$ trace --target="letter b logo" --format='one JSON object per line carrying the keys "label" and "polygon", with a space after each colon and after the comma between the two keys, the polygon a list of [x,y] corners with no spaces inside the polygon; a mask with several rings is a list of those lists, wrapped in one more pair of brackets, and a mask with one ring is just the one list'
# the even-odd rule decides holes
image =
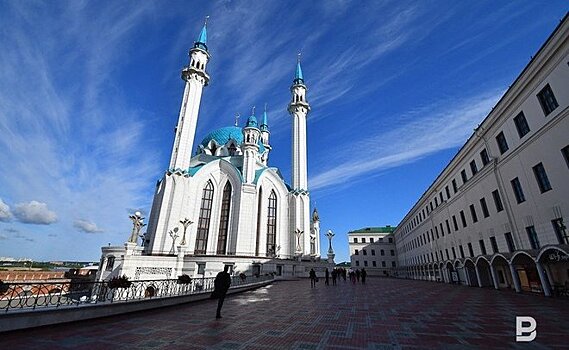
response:
{"label": "letter b logo", "polygon": [[516,316],[516,342],[531,342],[536,338],[537,334],[537,329],[536,331],[537,324],[536,320],[532,317],[528,316]]}

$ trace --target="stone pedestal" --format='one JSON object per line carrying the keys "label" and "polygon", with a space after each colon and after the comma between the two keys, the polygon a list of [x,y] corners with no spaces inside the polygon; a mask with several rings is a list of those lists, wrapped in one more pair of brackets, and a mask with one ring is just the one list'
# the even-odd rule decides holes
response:
{"label": "stone pedestal", "polygon": [[334,255],[334,253],[330,253],[330,251],[327,255],[328,259],[328,263],[333,264],[334,264],[335,253]]}

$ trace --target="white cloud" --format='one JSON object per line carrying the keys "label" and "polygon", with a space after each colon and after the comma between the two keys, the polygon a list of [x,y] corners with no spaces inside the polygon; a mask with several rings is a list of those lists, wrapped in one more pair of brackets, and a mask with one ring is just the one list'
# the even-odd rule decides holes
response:
{"label": "white cloud", "polygon": [[0,240],[4,240],[8,239],[8,236],[4,234],[0,234]]}
{"label": "white cloud", "polygon": [[339,161],[336,166],[323,171],[310,178],[310,186],[312,190],[359,180],[365,176],[373,176],[381,171],[399,166],[422,158],[439,151],[460,146],[472,133],[474,127],[483,120],[501,95],[499,91],[493,90],[461,101],[453,105],[449,105],[447,101],[441,101],[434,105],[416,110],[399,118],[406,121],[390,132],[384,133],[377,131],[373,135],[356,142],[336,153]]}
{"label": "white cloud", "polygon": [[103,232],[103,230],[99,228],[98,228],[96,224],[87,220],[80,219],[75,221],[73,226],[83,232],[88,233],[96,233]]}
{"label": "white cloud", "polygon": [[12,216],[12,214],[9,206],[5,203],[4,203],[2,199],[0,197],[0,222],[7,222],[11,220]]}
{"label": "white cloud", "polygon": [[32,201],[28,203],[21,203],[16,205],[14,209],[14,215],[20,222],[25,223],[33,224],[48,225],[57,222],[57,217],[56,213],[48,209],[47,204],[35,201]]}

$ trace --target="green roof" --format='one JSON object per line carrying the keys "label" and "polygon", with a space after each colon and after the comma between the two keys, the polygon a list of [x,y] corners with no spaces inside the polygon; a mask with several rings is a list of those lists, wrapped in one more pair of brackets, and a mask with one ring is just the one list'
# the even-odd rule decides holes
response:
{"label": "green roof", "polygon": [[347,232],[349,233],[390,233],[394,232],[397,227],[395,226],[391,226],[387,225],[389,226],[379,227],[367,227],[360,229]]}

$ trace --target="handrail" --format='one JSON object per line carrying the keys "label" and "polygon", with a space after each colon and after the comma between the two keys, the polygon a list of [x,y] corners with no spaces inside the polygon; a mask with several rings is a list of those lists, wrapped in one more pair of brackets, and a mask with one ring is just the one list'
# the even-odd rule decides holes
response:
{"label": "handrail", "polygon": [[[74,279],[66,279],[59,282],[52,281],[40,282],[0,282],[0,309],[7,313],[11,310],[31,310],[72,306],[99,304],[120,303],[199,294],[213,291],[215,277],[207,278],[193,278],[187,283],[175,279],[137,280],[130,281],[123,287],[111,288],[108,281],[86,281]],[[275,279],[273,275],[269,275],[241,277],[233,276],[230,288],[236,288]]]}

